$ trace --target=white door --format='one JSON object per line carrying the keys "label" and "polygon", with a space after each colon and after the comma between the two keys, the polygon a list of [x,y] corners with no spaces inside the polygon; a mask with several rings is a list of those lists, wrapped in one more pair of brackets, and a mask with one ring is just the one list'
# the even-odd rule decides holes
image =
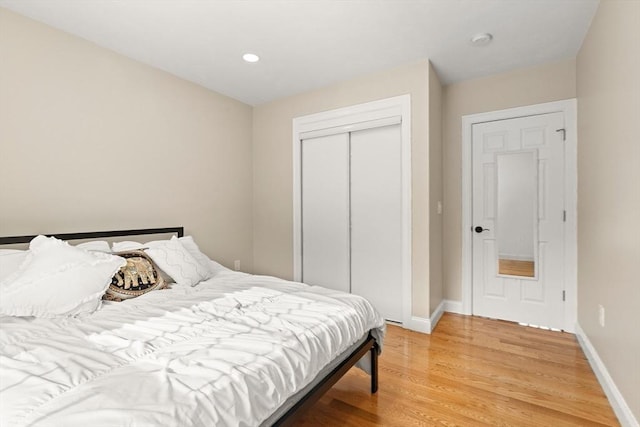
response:
{"label": "white door", "polygon": [[349,135],[345,133],[303,140],[301,145],[302,171],[302,281],[308,284],[322,286],[350,293],[350,269],[349,178]]}
{"label": "white door", "polygon": [[402,187],[401,128],[397,125],[374,128],[351,133],[351,292],[367,298],[387,320],[402,322],[402,285],[403,281],[402,258]]}
{"label": "white door", "polygon": [[563,137],[564,113],[552,113],[533,116],[481,123],[472,125],[473,198],[472,202],[473,290],[473,314],[562,330],[564,319],[564,148]]}

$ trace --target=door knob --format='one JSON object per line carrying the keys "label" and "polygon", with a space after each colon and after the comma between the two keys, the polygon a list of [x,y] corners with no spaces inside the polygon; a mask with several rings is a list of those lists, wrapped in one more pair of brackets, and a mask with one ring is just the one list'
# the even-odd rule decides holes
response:
{"label": "door knob", "polygon": [[481,226],[476,226],[474,229],[476,233],[482,233],[484,231],[490,231],[489,229],[485,228],[484,228]]}

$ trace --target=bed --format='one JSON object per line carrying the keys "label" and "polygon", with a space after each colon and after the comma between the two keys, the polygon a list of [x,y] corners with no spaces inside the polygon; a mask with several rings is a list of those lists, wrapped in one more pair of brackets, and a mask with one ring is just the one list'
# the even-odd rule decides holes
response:
{"label": "bed", "polygon": [[[0,303],[0,345],[0,426],[271,426],[290,425],[343,375],[356,364],[371,374],[371,393],[377,392],[377,358],[382,346],[385,329],[384,320],[366,300],[354,295],[265,276],[255,276],[229,270],[207,258],[208,267],[216,271],[213,276],[192,285],[179,283],[119,302],[101,301],[99,309],[71,316],[38,317],[7,315],[6,302]],[[60,234],[50,236],[66,241],[174,234],[172,241],[186,238],[182,227]],[[36,236],[0,237],[0,246],[32,242]],[[0,281],[0,299],[12,293],[6,278]]]}

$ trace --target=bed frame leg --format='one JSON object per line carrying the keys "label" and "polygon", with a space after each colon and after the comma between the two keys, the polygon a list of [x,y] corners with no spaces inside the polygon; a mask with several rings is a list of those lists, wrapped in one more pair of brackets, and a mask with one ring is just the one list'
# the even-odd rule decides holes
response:
{"label": "bed frame leg", "polygon": [[374,344],[371,348],[370,353],[371,351],[371,393],[374,394],[377,392],[378,388],[378,345]]}

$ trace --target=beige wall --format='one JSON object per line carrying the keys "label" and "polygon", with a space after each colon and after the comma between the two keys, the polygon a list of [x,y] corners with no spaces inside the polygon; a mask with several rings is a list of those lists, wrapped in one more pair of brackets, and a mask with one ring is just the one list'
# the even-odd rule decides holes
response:
{"label": "beige wall", "polygon": [[413,315],[424,317],[429,317],[429,256],[428,252],[429,236],[428,208],[429,192],[428,102],[429,92],[429,64],[427,60],[418,63],[340,83],[333,86],[280,100],[254,108],[254,137],[253,141],[254,189],[254,272],[289,278],[293,276],[292,219],[292,119],[300,116],[409,93],[411,97],[412,119],[412,146],[413,224],[412,263],[413,285]]}
{"label": "beige wall", "polygon": [[[638,329],[640,305],[640,281],[638,274],[640,256],[640,2],[607,0],[601,3],[577,58],[578,127],[579,134],[578,171],[578,321],[596,350],[636,418],[640,421],[640,333]],[[598,305],[605,307],[605,328],[598,325]]]}
{"label": "beige wall", "polygon": [[429,189],[429,245],[430,303],[430,315],[434,312],[443,299],[442,249],[443,235],[443,219],[442,214],[438,214],[437,209],[438,201],[443,201],[442,138],[442,87],[435,71],[430,63],[429,70]]}
{"label": "beige wall", "polygon": [[461,117],[465,115],[553,101],[576,97],[575,70],[575,59],[526,68],[482,78],[461,82],[444,87],[443,94],[444,133],[443,164],[444,181],[443,254],[444,299],[462,301],[461,272],[462,242],[461,219],[462,198],[461,187]]}
{"label": "beige wall", "polygon": [[251,107],[131,60],[78,38],[0,8],[0,235],[184,225],[210,255],[228,265],[238,258],[250,270],[252,262],[252,222]]}

